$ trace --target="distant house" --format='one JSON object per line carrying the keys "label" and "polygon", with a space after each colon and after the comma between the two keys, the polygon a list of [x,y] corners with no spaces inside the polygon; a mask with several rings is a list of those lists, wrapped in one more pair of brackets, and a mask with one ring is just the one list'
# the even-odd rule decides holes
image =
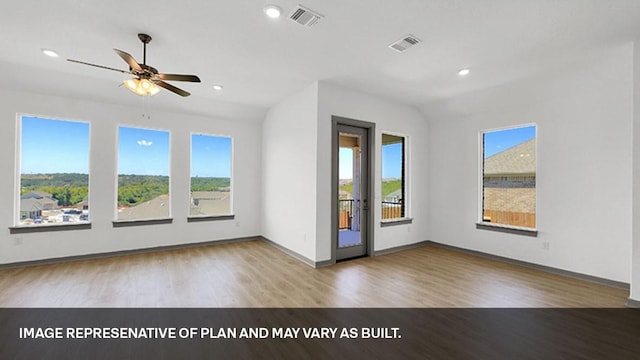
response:
{"label": "distant house", "polygon": [[52,198],[53,196],[52,194],[42,191],[32,191],[28,193],[26,193],[20,197],[25,199],[28,198],[34,198],[38,199],[47,198]]}
{"label": "distant house", "polygon": [[383,201],[385,202],[396,203],[400,203],[402,199],[402,189],[398,189],[394,191],[386,196],[385,197]]}
{"label": "distant house", "polygon": [[89,208],[89,200],[88,195],[84,200],[76,205],[77,208],[81,210],[88,210]]}
{"label": "distant house", "polygon": [[222,190],[218,191],[195,191],[191,193],[191,199],[190,216],[213,215],[230,214],[231,212],[230,192],[227,190]]}
{"label": "distant house", "polygon": [[132,207],[119,208],[117,218],[119,220],[132,220],[155,219],[162,219],[170,217],[169,204],[169,194],[164,194],[145,202],[136,205]]}
{"label": "distant house", "polygon": [[[495,222],[513,225],[535,227],[536,199],[536,139],[534,138],[489,157],[484,160],[483,185],[483,204],[484,212],[483,217],[484,221]],[[497,222],[496,217],[503,218]]]}
{"label": "distant house", "polygon": [[[38,201],[41,206],[41,210],[53,210],[58,208],[58,200],[52,197],[54,196],[46,192],[40,191],[32,191],[21,196],[21,200],[33,199]],[[21,209],[22,212],[22,206]]]}
{"label": "distant house", "polygon": [[32,219],[36,219],[41,218],[43,209],[41,204],[38,199],[32,198],[28,198],[24,199],[21,199],[20,206],[20,220]]}

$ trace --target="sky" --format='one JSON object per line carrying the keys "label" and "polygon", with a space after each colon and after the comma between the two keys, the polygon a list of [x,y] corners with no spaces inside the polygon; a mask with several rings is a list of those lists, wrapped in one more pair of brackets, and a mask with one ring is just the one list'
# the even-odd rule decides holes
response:
{"label": "sky", "polygon": [[232,140],[228,137],[196,134],[192,134],[191,172],[191,177],[222,177],[231,178],[231,158]]}
{"label": "sky", "polygon": [[530,126],[507,129],[488,132],[484,132],[484,157],[486,158],[526,141],[536,137],[536,128],[535,124]]}
{"label": "sky", "polygon": [[[26,174],[49,173],[77,173],[88,174],[89,158],[89,124],[84,122],[57,120],[23,116],[22,121],[21,164],[21,173]],[[118,137],[118,174],[157,175],[167,176],[169,172],[169,148],[170,136],[168,131],[126,127],[120,126]],[[231,138],[194,134],[192,138],[192,163],[191,176],[210,177],[230,177],[231,167]],[[535,137],[537,128],[533,125],[524,127],[493,131],[484,133],[484,158],[488,157]],[[382,179],[401,177],[401,143],[382,146]],[[339,155],[339,179],[352,179],[352,149],[340,148]]]}
{"label": "sky", "polygon": [[352,166],[353,168],[353,152],[351,148],[339,148],[339,179],[352,179],[353,177]]}
{"label": "sky", "polygon": [[382,178],[385,179],[400,179],[402,170],[401,168],[402,162],[402,143],[396,143],[392,144],[382,145]]}
{"label": "sky", "polygon": [[154,175],[169,176],[169,151],[170,135],[168,131],[128,127],[120,126],[118,130],[118,175]]}
{"label": "sky", "polygon": [[21,120],[21,174],[68,173],[88,174],[89,168],[89,123],[73,121],[67,121],[23,116]]}
{"label": "sky", "polygon": [[[61,173],[74,173],[89,174],[89,138],[90,124],[85,122],[60,120],[23,116],[21,120],[21,173],[26,174]],[[169,151],[170,135],[168,131],[137,128],[120,126],[118,130],[118,174],[155,175],[167,176],[169,172]],[[231,177],[231,138],[224,137],[194,134],[192,138],[192,176],[209,177]]]}
{"label": "sky", "polygon": [[[382,146],[382,178],[385,179],[395,178],[397,179],[401,178],[402,143],[395,143]],[[353,179],[353,174],[352,170],[353,166],[353,151],[349,148],[339,148],[339,179]]]}

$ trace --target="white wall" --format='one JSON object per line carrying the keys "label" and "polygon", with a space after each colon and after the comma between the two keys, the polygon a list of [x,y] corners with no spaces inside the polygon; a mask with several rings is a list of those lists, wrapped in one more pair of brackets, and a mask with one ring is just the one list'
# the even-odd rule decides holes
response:
{"label": "white wall", "polygon": [[270,109],[263,123],[262,130],[262,228],[264,237],[303,256],[312,261],[316,260],[315,242],[316,238],[316,170],[317,114],[318,88],[316,82],[302,91],[291,96]]}
{"label": "white wall", "polygon": [[[427,137],[428,132],[427,123],[416,108],[390,101],[323,82],[319,82],[317,174],[317,236],[317,261],[323,261],[331,259],[331,197],[331,139],[332,115],[376,123],[374,165],[372,170],[375,175],[374,251],[412,244],[427,240],[428,199],[427,186],[430,172],[425,160],[428,154]],[[408,183],[410,215],[413,219],[413,223],[382,228],[380,224],[381,218],[381,209],[378,203],[381,199],[380,193],[381,185],[381,135],[384,131],[409,136],[408,173]]]}
{"label": "white wall", "polygon": [[640,301],[640,38],[634,44],[634,66],[633,70],[634,88],[634,106],[633,143],[633,228],[631,288],[631,292],[630,297],[635,300]]}
{"label": "white wall", "polygon": [[[161,246],[192,243],[260,235],[261,166],[260,157],[261,132],[260,118],[253,121],[234,121],[165,112],[150,112],[152,119],[146,119],[141,116],[141,108],[126,107],[66,98],[0,90],[0,165],[3,170],[0,176],[0,219],[0,264]],[[14,176],[16,152],[16,112],[55,118],[89,121],[91,125],[90,182],[90,202],[92,229],[80,230],[14,234],[9,234],[9,227],[13,226]],[[171,132],[171,199],[173,223],[169,224],[116,228],[111,225],[114,218],[117,146],[116,141],[117,128],[118,124],[165,129]],[[234,141],[234,204],[235,220],[187,223],[189,196],[190,132],[231,135]]]}
{"label": "white wall", "polygon": [[[441,243],[623,282],[629,282],[631,241],[631,182],[632,124],[633,118],[632,93],[633,47],[629,44],[588,56],[572,65],[500,87],[458,97],[442,103],[426,106],[422,109],[430,124],[428,135],[430,176],[429,189],[430,198],[429,239]],[[483,130],[535,122],[538,126],[537,218],[538,238],[477,229],[479,194],[479,132]],[[543,250],[543,242],[549,242],[550,250]]]}

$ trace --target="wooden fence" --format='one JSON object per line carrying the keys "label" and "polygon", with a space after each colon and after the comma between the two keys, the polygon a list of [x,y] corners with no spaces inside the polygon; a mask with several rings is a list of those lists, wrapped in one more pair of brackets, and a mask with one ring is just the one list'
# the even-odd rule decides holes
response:
{"label": "wooden fence", "polygon": [[484,210],[483,215],[483,221],[492,223],[499,224],[523,227],[535,228],[536,224],[536,213],[512,212],[504,211],[488,210]]}
{"label": "wooden fence", "polygon": [[349,211],[340,211],[339,214],[339,229],[350,229],[351,219],[351,215]]}
{"label": "wooden fence", "polygon": [[393,219],[402,218],[402,210],[400,206],[385,206],[383,203],[382,210],[382,218],[383,220],[388,219]]}

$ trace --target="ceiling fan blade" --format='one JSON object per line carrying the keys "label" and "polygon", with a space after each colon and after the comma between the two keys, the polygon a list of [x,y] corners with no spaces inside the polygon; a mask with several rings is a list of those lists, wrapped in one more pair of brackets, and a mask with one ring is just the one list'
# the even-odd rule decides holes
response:
{"label": "ceiling fan blade", "polygon": [[143,71],[142,67],[141,67],[129,53],[117,49],[113,49],[124,61],[128,63],[131,69],[138,71]]}
{"label": "ceiling fan blade", "polygon": [[165,82],[161,80],[153,80],[153,83],[168,90],[184,97],[188,96],[191,94],[190,93],[174,86]]}
{"label": "ceiling fan blade", "polygon": [[67,61],[80,64],[96,67],[109,70],[116,71],[127,74],[133,74],[129,71],[123,70],[109,67],[95,64],[85,62],[77,60],[71,59],[67,59]]}
{"label": "ceiling fan blade", "polygon": [[165,74],[159,73],[161,74],[157,74],[157,78],[161,79],[162,80],[175,81],[196,82],[201,82],[201,81],[198,76],[194,75],[172,74]]}

